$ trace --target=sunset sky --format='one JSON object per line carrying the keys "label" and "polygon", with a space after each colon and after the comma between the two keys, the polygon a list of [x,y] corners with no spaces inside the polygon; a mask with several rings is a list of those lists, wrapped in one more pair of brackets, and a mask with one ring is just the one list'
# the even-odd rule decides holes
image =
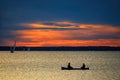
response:
{"label": "sunset sky", "polygon": [[118,0],[0,0],[0,46],[12,46],[15,40],[16,40],[17,44],[17,46],[120,46],[120,4],[119,6],[120,1]]}

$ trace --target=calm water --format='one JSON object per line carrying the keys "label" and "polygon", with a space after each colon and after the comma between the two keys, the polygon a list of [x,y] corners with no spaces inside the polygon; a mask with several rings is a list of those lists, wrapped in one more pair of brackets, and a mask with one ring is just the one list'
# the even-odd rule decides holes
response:
{"label": "calm water", "polygon": [[[120,51],[81,51],[76,51],[72,52],[68,51],[30,51],[16,51],[16,52],[12,54],[9,52],[5,51],[1,51],[0,54],[0,80],[120,80]],[[83,71],[79,70],[63,71],[59,68],[61,68],[61,66],[65,66],[69,63],[67,62],[71,62],[71,65],[74,67],[79,67],[83,64],[81,63],[86,63],[87,66],[90,67],[90,70]]]}

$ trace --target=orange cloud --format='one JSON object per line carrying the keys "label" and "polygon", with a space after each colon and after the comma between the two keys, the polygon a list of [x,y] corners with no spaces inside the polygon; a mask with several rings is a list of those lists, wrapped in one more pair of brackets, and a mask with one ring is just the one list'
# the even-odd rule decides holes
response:
{"label": "orange cloud", "polygon": [[34,41],[36,42],[32,41],[27,42],[23,41],[25,42],[21,41],[17,41],[17,46],[120,46],[120,42],[119,44],[120,38],[119,40],[115,41],[117,40],[52,40],[38,41]]}
{"label": "orange cloud", "polygon": [[[14,35],[15,34],[20,36],[17,36],[17,46],[120,46],[120,36],[117,34],[120,34],[120,27],[116,26],[107,25],[93,24],[80,24],[72,22],[66,21],[62,22],[54,22],[49,24],[43,23],[27,23],[21,24],[21,26],[25,26],[30,28],[32,29],[26,30],[21,30],[13,31]],[[44,31],[43,29],[44,27]],[[11,43],[10,41],[9,43]]]}

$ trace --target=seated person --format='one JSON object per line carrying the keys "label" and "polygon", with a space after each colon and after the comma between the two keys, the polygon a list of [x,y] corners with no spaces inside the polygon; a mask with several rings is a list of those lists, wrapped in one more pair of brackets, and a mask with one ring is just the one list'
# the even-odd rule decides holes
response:
{"label": "seated person", "polygon": [[69,68],[67,69],[73,69],[73,68],[70,64],[69,62],[67,67]]}
{"label": "seated person", "polygon": [[85,65],[84,62],[81,68],[81,69],[85,69]]}

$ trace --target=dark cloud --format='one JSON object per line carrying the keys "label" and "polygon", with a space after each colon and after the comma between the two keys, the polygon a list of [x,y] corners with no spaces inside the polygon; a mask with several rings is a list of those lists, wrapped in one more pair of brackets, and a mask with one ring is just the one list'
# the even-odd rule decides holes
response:
{"label": "dark cloud", "polygon": [[[55,26],[64,27],[77,26],[77,22],[75,25],[75,23],[73,24],[67,23],[65,24],[61,22],[62,23],[56,23],[60,21],[55,21],[57,22],[53,21],[46,21],[44,22],[45,21],[41,22],[42,24],[46,25],[50,26],[48,25]],[[64,22],[64,21],[63,20],[63,22]]]}
{"label": "dark cloud", "polygon": [[[60,31],[65,30],[80,30],[80,28],[46,28],[42,27],[44,28],[38,28],[36,29],[47,30],[54,30],[52,31],[57,30],[62,30]],[[35,28],[34,27],[34,29],[35,29]]]}
{"label": "dark cloud", "polygon": [[80,24],[71,22],[63,22],[65,21],[61,22],[49,21],[44,21],[42,22],[37,22],[27,23],[19,24],[20,27],[23,27],[23,29],[28,29],[28,30],[32,29],[32,30],[36,29],[47,30],[62,30],[60,31],[65,30],[89,30],[92,28],[90,27],[82,28],[81,29]]}

